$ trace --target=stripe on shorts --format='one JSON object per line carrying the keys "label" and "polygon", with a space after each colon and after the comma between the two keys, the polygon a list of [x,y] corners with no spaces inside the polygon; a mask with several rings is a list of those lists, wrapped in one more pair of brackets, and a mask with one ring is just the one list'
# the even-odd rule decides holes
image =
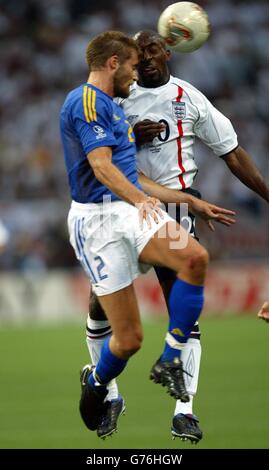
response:
{"label": "stripe on shorts", "polygon": [[91,268],[88,260],[85,253],[84,252],[82,239],[80,231],[81,223],[81,219],[76,219],[75,224],[75,235],[76,245],[78,250],[79,256],[84,267],[89,276],[94,283],[98,283],[97,282],[96,278]]}

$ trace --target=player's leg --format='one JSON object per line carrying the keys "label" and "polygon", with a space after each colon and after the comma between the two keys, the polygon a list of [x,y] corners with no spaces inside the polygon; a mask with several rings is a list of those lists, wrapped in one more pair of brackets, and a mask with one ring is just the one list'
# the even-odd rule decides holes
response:
{"label": "player's leg", "polygon": [[[104,435],[102,427],[100,434],[98,428],[101,423],[104,410],[104,398],[107,392],[106,385],[123,371],[127,364],[129,357],[133,354],[140,348],[143,336],[138,307],[133,286],[131,285],[113,293],[97,297],[101,305],[104,310],[111,325],[113,333],[110,338],[105,339],[101,352],[100,357],[95,369],[88,374],[85,386],[85,397],[82,397],[80,407],[81,415],[86,425],[91,429],[96,425],[98,435],[102,437],[111,433],[116,429],[110,430]],[[96,423],[96,407],[101,411],[98,414],[98,423]]]}
{"label": "player's leg", "polygon": [[[92,292],[90,300],[89,311],[86,327],[86,341],[87,345],[90,355],[92,364],[96,365],[100,357],[102,347],[104,342],[107,338],[111,336],[111,326],[99,301],[98,298],[94,292]],[[115,379],[107,386],[108,390],[108,394],[105,401],[117,400],[119,396],[118,388]]]}
{"label": "player's leg", "polygon": [[[192,376],[184,375],[186,386],[190,399],[186,404],[177,399],[171,430],[173,435],[181,438],[182,439],[188,439],[194,442],[198,442],[202,437],[202,432],[199,426],[199,421],[197,417],[193,412],[193,400],[197,392],[199,374],[201,357],[201,349],[199,325],[197,322],[182,352],[182,356],[183,368],[191,374]],[[192,213],[188,212],[188,217],[181,218],[180,210],[177,206],[176,215],[176,219],[189,233],[192,237],[199,241],[196,232],[196,222],[195,217]],[[181,191],[191,194],[197,198],[201,199],[201,193],[198,191],[191,188],[187,188]],[[171,279],[167,273],[163,273],[167,275],[161,277],[167,281],[163,291],[169,292],[171,284],[167,279]],[[160,272],[163,268],[159,268]]]}
{"label": "player's leg", "polygon": [[197,392],[201,357],[201,351],[200,334],[198,322],[197,322],[182,352],[181,360],[182,358],[183,367],[190,375],[183,374],[186,386],[190,399],[189,403],[183,403],[179,400],[177,400],[172,423],[171,432],[174,437],[178,437],[184,440],[188,439],[192,442],[197,443],[202,439],[203,434],[199,426],[199,419],[193,412],[193,400]]}
{"label": "player's leg", "polygon": [[143,249],[140,255],[140,260],[144,263],[156,264],[170,268],[177,273],[177,277],[173,284],[168,298],[170,318],[165,347],[161,356],[157,362],[153,367],[151,373],[151,378],[155,381],[167,386],[169,393],[185,402],[189,399],[188,395],[185,389],[182,371],[182,364],[180,358],[182,351],[201,312],[203,305],[203,288],[208,260],[208,256],[206,250],[195,240],[189,236],[185,247],[180,249],[171,249],[171,241],[173,240],[169,235],[176,227],[179,232],[176,239],[186,235],[185,231],[172,221],[167,223],[167,230],[168,236],[165,237],[158,232],[154,235]]}
{"label": "player's leg", "polygon": [[[171,431],[173,436],[179,437],[182,439],[188,439],[193,442],[198,442],[202,437],[202,432],[198,425],[199,421],[197,417],[193,412],[193,399],[197,393],[199,373],[201,357],[201,349],[199,325],[197,321],[182,352],[181,357],[184,371],[187,371],[190,375],[184,374],[184,378],[186,389],[190,399],[189,402],[184,403],[180,400],[176,401],[172,423]],[[176,279],[176,273],[168,268],[156,267],[155,271],[162,289],[165,299],[168,311],[169,313],[169,297],[172,286]]]}
{"label": "player's leg", "polygon": [[[199,426],[199,421],[193,410],[193,399],[197,392],[199,374],[201,357],[201,349],[199,325],[197,322],[182,352],[181,360],[182,358],[183,369],[190,373],[191,375],[184,374],[184,380],[186,385],[186,389],[190,398],[189,402],[184,403],[180,400],[176,401],[171,429],[173,435],[184,439],[188,439],[194,442],[198,442],[202,437],[202,432]],[[169,313],[169,297],[172,286],[176,278],[175,272],[167,268],[159,267],[155,267],[156,274],[163,291],[168,311]],[[192,237],[199,241],[196,232],[195,216],[189,212],[187,218],[185,215],[183,218],[179,207],[176,208],[175,218],[188,232]],[[201,199],[201,194],[196,190],[189,188],[183,191]]]}
{"label": "player's leg", "polygon": [[[197,442],[202,438],[203,434],[199,426],[199,421],[197,417],[193,412],[193,400],[197,392],[201,357],[201,348],[199,323],[197,322],[182,352],[182,361],[184,369],[192,375],[184,375],[186,386],[190,399],[186,404],[177,399],[171,429],[173,436],[179,437],[183,440],[188,439],[193,442]],[[177,206],[176,215],[176,219],[189,233],[192,237],[199,241],[196,231],[196,223],[195,216],[190,212],[188,212],[188,217],[181,218],[180,210]],[[171,280],[173,277],[165,272],[161,277],[166,285],[163,286],[164,294],[168,300],[167,294],[165,292],[169,294],[169,290],[171,287]],[[191,188],[187,188],[181,191],[191,194],[197,198],[201,199],[201,193],[198,191]],[[159,268],[160,272],[163,268]]]}
{"label": "player's leg", "polygon": [[[81,374],[81,388],[80,411],[84,422],[89,429],[96,430],[100,424],[105,410],[105,398],[107,394],[107,384],[123,370],[126,365],[128,357],[140,347],[141,341],[141,327],[136,300],[132,286],[133,279],[139,274],[137,258],[131,244],[126,244],[121,232],[123,223],[128,217],[132,220],[134,208],[128,204],[121,202],[117,202],[107,205],[99,204],[80,204],[73,201],[68,218],[68,225],[70,236],[70,241],[78,258],[90,279],[93,289],[101,300],[101,304],[107,316],[113,330],[113,335],[105,340],[101,351],[101,355],[95,370],[88,366],[84,367]],[[113,219],[113,224],[106,222]]]}
{"label": "player's leg", "polygon": [[[103,344],[107,338],[111,336],[111,326],[99,301],[94,292],[92,292],[90,301],[89,310],[86,327],[86,340],[91,359],[91,362],[94,366],[99,361]],[[107,386],[108,393],[105,399],[105,404],[101,421],[97,428],[97,432],[98,436],[103,438],[113,433],[117,428],[117,423],[120,416],[125,410],[125,403],[123,398],[119,393],[117,384],[114,378]]]}

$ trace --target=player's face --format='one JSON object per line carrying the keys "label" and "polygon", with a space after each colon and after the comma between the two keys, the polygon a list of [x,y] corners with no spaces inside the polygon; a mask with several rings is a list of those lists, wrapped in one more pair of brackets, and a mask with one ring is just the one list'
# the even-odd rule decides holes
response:
{"label": "player's face", "polygon": [[165,48],[161,41],[156,37],[145,34],[141,34],[137,39],[137,43],[140,49],[139,63],[137,68],[138,72],[138,83],[143,86],[148,87],[156,87],[160,86],[164,84],[168,81],[169,77],[169,72],[167,62],[169,60],[170,54]]}
{"label": "player's face", "polygon": [[136,72],[138,61],[138,55],[136,51],[132,48],[130,58],[128,59],[121,65],[119,67],[115,73],[114,78],[114,96],[124,98],[128,98],[130,91],[130,87],[137,78],[137,70]]}

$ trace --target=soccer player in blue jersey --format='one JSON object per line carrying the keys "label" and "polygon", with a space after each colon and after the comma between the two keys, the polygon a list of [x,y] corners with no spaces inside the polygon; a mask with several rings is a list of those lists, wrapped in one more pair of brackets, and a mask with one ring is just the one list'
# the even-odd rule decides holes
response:
{"label": "soccer player in blue jersey", "polygon": [[[103,344],[100,358],[95,367],[86,366],[82,371],[81,378],[82,391],[80,403],[80,410],[82,418],[89,429],[98,431],[106,406],[107,384],[124,370],[130,357],[141,348],[143,335],[139,312],[132,281],[149,266],[156,265],[172,269],[177,275],[169,296],[170,314],[169,328],[163,352],[151,372],[152,380],[165,386],[170,395],[187,403],[189,399],[184,382],[181,357],[181,352],[202,310],[204,285],[208,258],[207,251],[167,214],[159,208],[159,200],[144,193],[138,181],[135,154],[135,137],[123,111],[112,99],[116,96],[126,98],[129,94],[129,87],[134,80],[138,61],[138,51],[136,42],[121,32],[108,31],[94,38],[88,45],[86,56],[90,71],[88,81],[69,93],[62,108],[60,120],[62,141],[72,200],[68,223],[71,243],[92,284],[92,288],[106,314],[112,329],[112,334]],[[121,410],[125,406],[121,400]]]}

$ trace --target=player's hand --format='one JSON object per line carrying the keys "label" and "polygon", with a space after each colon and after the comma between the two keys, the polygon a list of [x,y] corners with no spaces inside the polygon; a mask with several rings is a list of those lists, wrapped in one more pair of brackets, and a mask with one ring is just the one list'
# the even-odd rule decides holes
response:
{"label": "player's hand", "polygon": [[146,220],[149,230],[152,226],[151,221],[152,218],[158,225],[159,221],[159,218],[163,219],[163,214],[160,208],[161,202],[156,198],[148,196],[149,197],[145,197],[145,200],[141,202],[136,204],[137,209],[138,207],[139,213],[139,219],[140,227],[142,230],[144,220]]}
{"label": "player's hand", "polygon": [[211,231],[215,231],[214,225],[212,224],[212,220],[213,220],[227,226],[231,226],[235,223],[235,219],[233,217],[235,216],[235,212],[230,210],[219,207],[215,205],[202,200],[196,199],[198,198],[193,198],[193,204],[192,202],[191,212],[203,219],[209,227]]}
{"label": "player's hand", "polygon": [[262,319],[267,322],[269,323],[269,302],[265,302],[262,306],[258,313],[258,318]]}
{"label": "player's hand", "polygon": [[136,139],[136,143],[139,145],[143,145],[143,144],[152,142],[155,137],[156,137],[167,128],[166,127],[163,123],[156,122],[149,120],[144,120],[135,124],[133,131],[135,135]]}

